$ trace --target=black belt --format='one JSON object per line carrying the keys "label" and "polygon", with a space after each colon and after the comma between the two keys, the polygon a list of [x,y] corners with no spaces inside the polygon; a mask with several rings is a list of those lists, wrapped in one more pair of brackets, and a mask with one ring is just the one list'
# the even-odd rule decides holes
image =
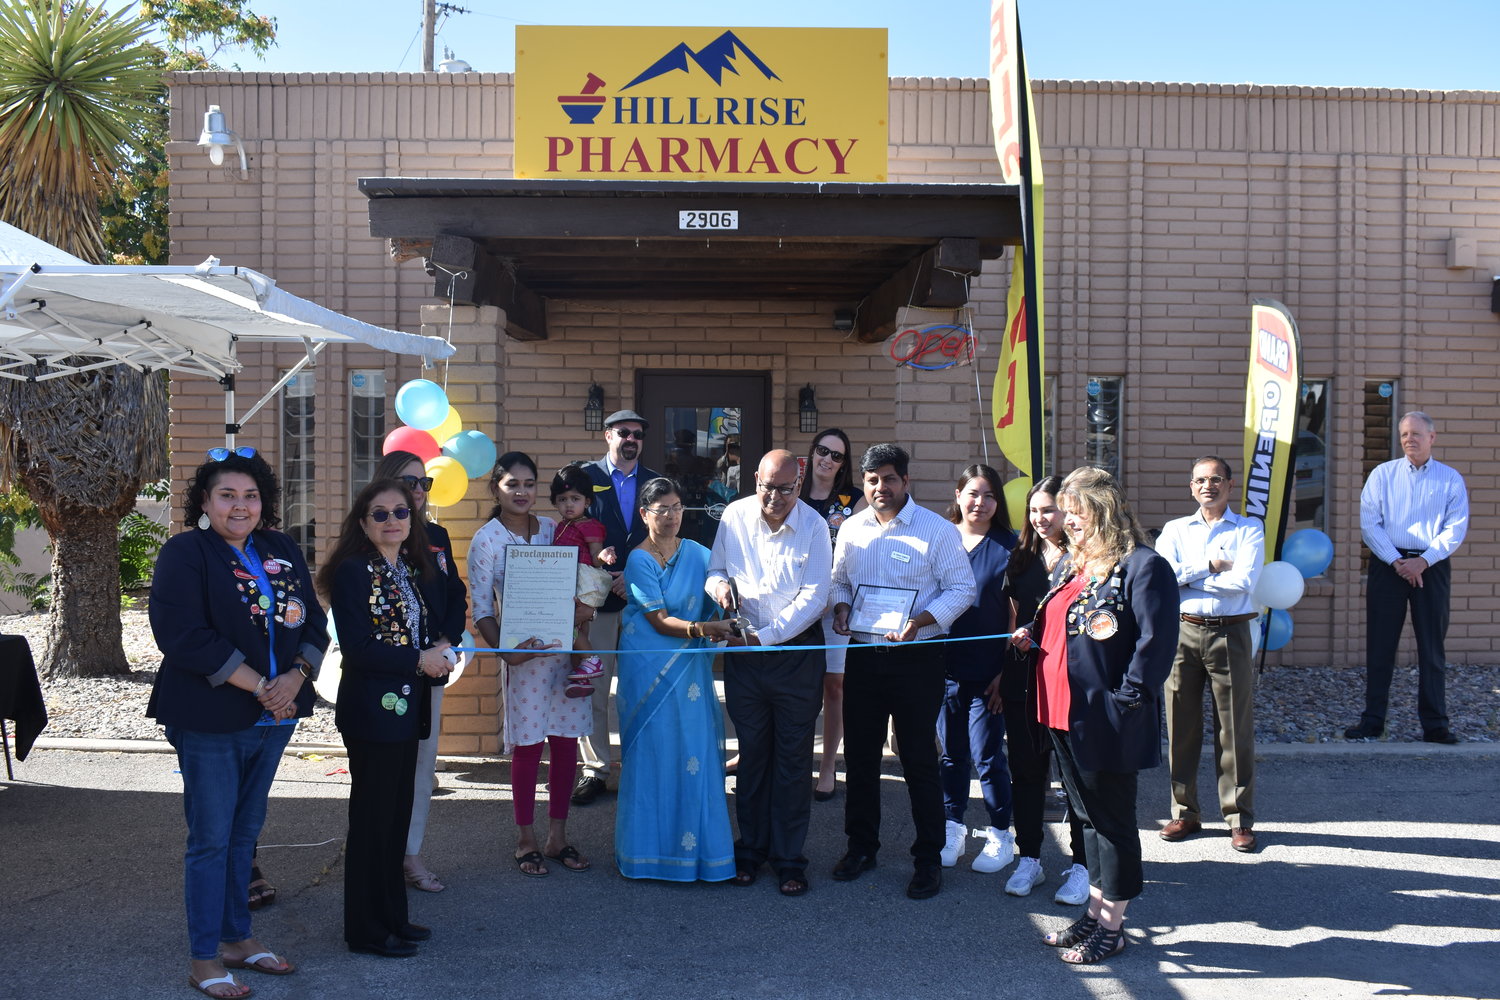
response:
{"label": "black belt", "polygon": [[1258,613],[1250,613],[1235,615],[1211,617],[1180,613],[1181,621],[1213,629],[1218,629],[1233,624],[1250,621],[1259,617]]}
{"label": "black belt", "polygon": [[[910,647],[913,643],[899,643],[871,642],[850,636],[850,643],[857,645],[871,645],[876,651],[889,652],[895,652]],[[930,637],[931,639],[922,641],[944,640],[948,638],[947,634]]]}
{"label": "black belt", "polygon": [[1404,558],[1414,558],[1423,556],[1425,550],[1398,550]]}

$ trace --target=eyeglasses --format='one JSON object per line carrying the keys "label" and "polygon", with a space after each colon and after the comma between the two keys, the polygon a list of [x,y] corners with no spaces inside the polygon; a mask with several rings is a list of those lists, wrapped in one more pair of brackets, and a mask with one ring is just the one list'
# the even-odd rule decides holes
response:
{"label": "eyeglasses", "polygon": [[425,492],[430,491],[434,481],[432,477],[426,476],[420,477],[409,475],[403,475],[398,478],[411,489],[420,489]]}
{"label": "eyeglasses", "polygon": [[1212,485],[1217,486],[1221,484],[1225,481],[1225,477],[1215,475],[1208,477],[1198,477],[1191,480],[1192,485],[1197,486]]}
{"label": "eyeglasses", "polygon": [[669,506],[663,507],[646,507],[642,509],[647,512],[659,516],[678,515],[683,513],[685,509],[683,504],[680,503]]}
{"label": "eyeglasses", "polygon": [[639,441],[643,441],[645,436],[645,430],[628,430],[617,428],[611,428],[619,439],[633,439]]}
{"label": "eyeglasses", "polygon": [[393,514],[398,521],[403,521],[408,519],[410,515],[410,508],[403,506],[399,506],[390,511],[384,510],[376,510],[369,512],[368,517],[376,523],[385,523]]}
{"label": "eyeglasses", "polygon": [[759,492],[766,494],[776,493],[783,497],[790,497],[797,491],[797,483],[787,484],[783,485],[771,483],[761,483],[757,481],[756,487]]}
{"label": "eyeglasses", "polygon": [[224,447],[217,447],[208,450],[207,455],[211,461],[218,462],[225,461],[231,454],[247,459],[257,456],[257,451],[253,447],[241,446],[232,450]]}
{"label": "eyeglasses", "polygon": [[842,463],[847,455],[844,452],[827,448],[819,444],[814,446],[814,451],[817,456],[830,458],[837,463]]}

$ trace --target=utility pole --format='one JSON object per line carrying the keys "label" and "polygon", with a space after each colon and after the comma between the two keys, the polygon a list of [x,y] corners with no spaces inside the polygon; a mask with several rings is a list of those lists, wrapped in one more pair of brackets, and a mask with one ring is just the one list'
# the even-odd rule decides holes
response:
{"label": "utility pole", "polygon": [[437,0],[423,0],[423,22],[422,26],[423,42],[422,68],[424,72],[434,72],[435,42],[437,6]]}

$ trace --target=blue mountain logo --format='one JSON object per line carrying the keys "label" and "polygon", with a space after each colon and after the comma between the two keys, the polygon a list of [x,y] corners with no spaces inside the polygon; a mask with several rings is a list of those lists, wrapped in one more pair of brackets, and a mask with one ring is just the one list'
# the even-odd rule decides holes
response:
{"label": "blue mountain logo", "polygon": [[671,72],[691,72],[689,60],[695,63],[712,78],[716,85],[722,85],[723,73],[740,74],[734,63],[741,54],[768,79],[780,80],[779,76],[731,31],[726,31],[702,49],[695,51],[685,43],[679,43],[621,89],[623,90]]}

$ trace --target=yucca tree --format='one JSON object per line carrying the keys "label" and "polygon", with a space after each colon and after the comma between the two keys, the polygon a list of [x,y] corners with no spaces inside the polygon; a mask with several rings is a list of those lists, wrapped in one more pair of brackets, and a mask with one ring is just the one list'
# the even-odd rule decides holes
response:
{"label": "yucca tree", "polygon": [[[35,504],[53,543],[51,619],[42,668],[47,675],[95,676],[129,671],[121,641],[117,527],[132,507],[143,482],[163,475],[166,467],[166,388],[161,377],[118,367],[32,384],[0,379],[0,481],[20,481]],[[124,154],[138,145],[154,94],[161,86],[159,53],[140,42],[153,25],[135,14],[56,0],[0,0],[0,195],[0,218],[87,260],[107,261],[100,225],[100,199]]]}

